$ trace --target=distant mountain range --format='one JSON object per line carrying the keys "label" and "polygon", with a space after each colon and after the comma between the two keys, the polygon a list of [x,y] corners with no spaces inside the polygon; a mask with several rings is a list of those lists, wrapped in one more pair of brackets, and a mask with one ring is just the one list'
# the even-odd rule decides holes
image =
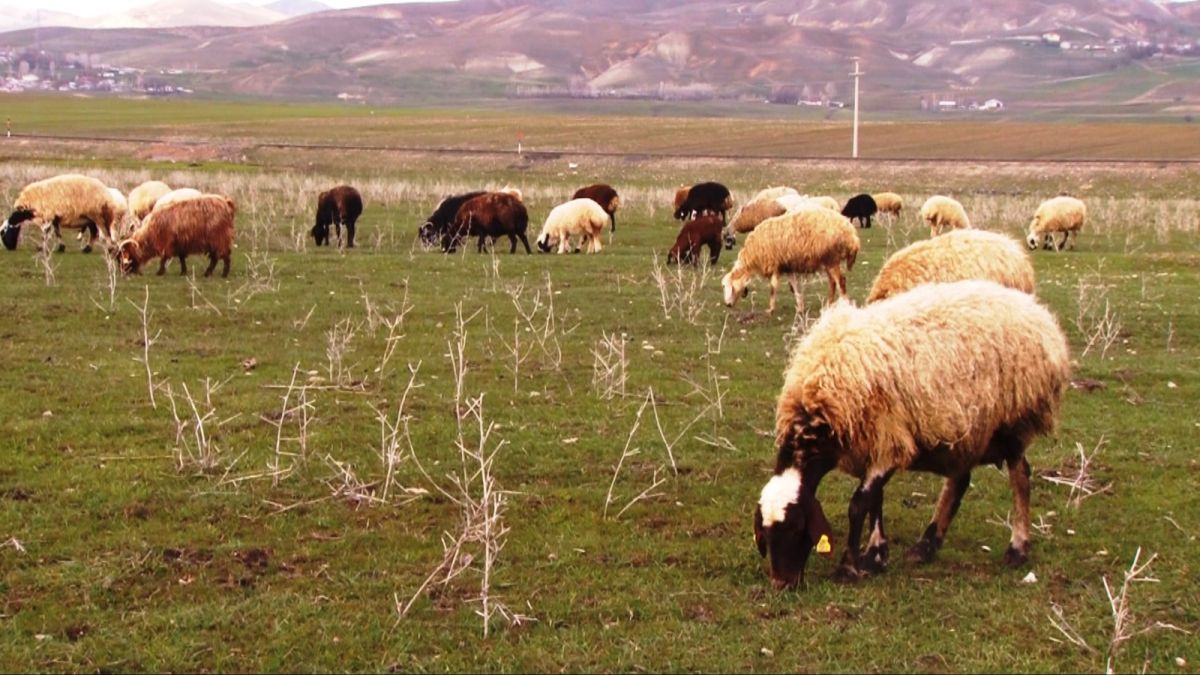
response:
{"label": "distant mountain range", "polygon": [[[195,91],[294,98],[359,98],[392,102],[422,95],[697,97],[752,97],[826,105],[846,100],[852,58],[860,57],[865,71],[864,94],[875,107],[943,106],[1000,97],[1029,105],[1140,106],[1157,110],[1200,108],[1200,83],[1194,75],[1200,29],[1200,1],[1164,4],[1150,0],[764,0],[740,3],[699,0],[466,0],[450,3],[397,4],[333,11],[311,0],[283,0],[265,7],[219,5],[212,0],[162,0],[149,8],[90,22],[91,28],[49,27],[0,34],[0,52],[16,53],[34,47],[57,53],[87,53],[91,61],[152,71],[168,71]],[[123,23],[136,28],[96,30]]]}

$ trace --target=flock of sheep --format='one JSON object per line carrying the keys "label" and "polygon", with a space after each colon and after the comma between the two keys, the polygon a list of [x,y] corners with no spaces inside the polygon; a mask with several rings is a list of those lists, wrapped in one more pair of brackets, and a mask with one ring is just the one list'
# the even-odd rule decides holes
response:
{"label": "flock of sheep", "polygon": [[[895,253],[883,265],[862,307],[834,300],[846,296],[846,277],[862,247],[853,221],[866,228],[880,211],[898,217],[904,202],[896,193],[859,194],[842,205],[827,197],[806,197],[789,187],[765,188],[726,220],[735,202],[725,185],[709,182],[679,189],[672,213],[684,223],[667,257],[670,263],[697,263],[705,246],[711,262],[745,234],[736,262],[722,280],[725,305],[733,306],[757,276],[770,280],[769,312],[774,311],[780,279],[787,278],[801,308],[799,275],[827,274],[830,305],[793,351],[776,410],[776,473],[762,490],[754,517],[754,539],[778,588],[798,584],[812,550],[831,555],[833,532],[815,495],[822,477],[836,468],[862,481],[850,500],[848,540],[837,576],[849,581],[884,568],[889,554],[883,519],[883,487],[898,470],[922,470],[946,477],[930,526],[907,554],[912,561],[929,562],[940,546],[977,465],[1007,466],[1014,497],[1012,536],[1003,560],[1012,567],[1026,563],[1029,553],[1029,465],[1023,454],[1034,437],[1053,430],[1069,373],[1068,344],[1054,316],[1035,299],[1034,268],[1018,242],[1002,234],[972,229],[963,205],[946,196],[931,196],[919,210],[932,235]],[[146,261],[158,256],[162,275],[169,260],[178,256],[184,274],[188,255],[208,255],[207,277],[221,260],[228,275],[236,209],[230,198],[149,181],[125,196],[91,177],[64,175],[30,184],[22,190],[0,232],[4,247],[14,250],[22,224],[36,224],[63,249],[60,228],[77,228],[88,252],[98,237],[109,243],[125,273],[137,272]],[[502,236],[532,252],[526,234],[529,216],[519,189],[467,193],[444,198],[419,230],[420,240],[451,253],[468,237],[478,237],[478,251]],[[583,188],[549,212],[536,243],[541,251],[600,253],[604,229],[613,231],[621,199],[611,185],[597,184]],[[1030,249],[1071,247],[1087,215],[1082,201],[1064,195],[1042,202],[1030,223],[1026,243]],[[318,246],[329,243],[331,226],[340,245],[342,224],[351,248],[364,200],[353,187],[341,185],[320,195],[312,235]]]}

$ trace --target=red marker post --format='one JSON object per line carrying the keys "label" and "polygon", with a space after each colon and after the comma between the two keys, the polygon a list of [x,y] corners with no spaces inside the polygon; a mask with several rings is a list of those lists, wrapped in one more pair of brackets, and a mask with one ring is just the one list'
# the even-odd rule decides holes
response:
{"label": "red marker post", "polygon": [[525,136],[522,130],[518,130],[516,134],[517,144],[517,151],[518,155],[522,155],[522,146],[523,140]]}

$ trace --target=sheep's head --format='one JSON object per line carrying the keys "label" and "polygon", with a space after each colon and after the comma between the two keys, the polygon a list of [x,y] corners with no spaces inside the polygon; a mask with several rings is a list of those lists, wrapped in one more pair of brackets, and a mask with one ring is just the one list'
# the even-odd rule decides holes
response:
{"label": "sheep's head", "polygon": [[320,246],[329,242],[329,229],[328,224],[319,222],[314,225],[310,232],[314,239],[316,246]]}
{"label": "sheep's head", "polygon": [[734,266],[732,270],[723,277],[722,282],[724,293],[724,302],[727,307],[733,307],[740,297],[745,297],[748,293],[748,287],[750,280],[750,275],[747,273],[739,260]]}
{"label": "sheep's head", "polygon": [[791,588],[803,581],[804,569],[814,547],[822,554],[831,554],[830,536],[832,532],[821,506],[808,486],[802,483],[799,470],[791,466],[775,476],[763,488],[754,516],[754,539],[760,555],[768,560],[770,578],[777,589]]}
{"label": "sheep's head", "polygon": [[430,221],[426,221],[419,229],[419,239],[424,245],[431,246],[437,243],[438,235],[435,225]]}
{"label": "sheep's head", "polygon": [[732,250],[736,245],[736,237],[731,227],[727,227],[722,230],[722,237],[724,244],[726,250]]}
{"label": "sheep's head", "polygon": [[0,228],[0,241],[8,251],[15,250],[17,246],[22,223],[33,219],[37,216],[33,210],[25,208],[17,208],[10,215]]}
{"label": "sheep's head", "polygon": [[140,246],[136,241],[128,239],[119,244],[115,251],[115,255],[119,266],[123,273],[128,274],[135,274],[139,273],[142,260],[140,254]]}
{"label": "sheep's head", "polygon": [[558,244],[557,237],[555,237],[549,232],[543,232],[536,241],[536,245],[540,251],[546,253],[551,251]]}

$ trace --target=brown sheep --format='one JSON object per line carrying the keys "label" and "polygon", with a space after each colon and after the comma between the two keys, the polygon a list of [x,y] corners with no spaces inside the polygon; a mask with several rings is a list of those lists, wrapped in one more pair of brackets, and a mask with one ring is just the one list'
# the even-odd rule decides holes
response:
{"label": "brown sheep", "polygon": [[673,246],[668,253],[667,260],[668,264],[680,263],[685,264],[696,264],[700,259],[701,248],[707,245],[709,252],[709,264],[717,264],[721,247],[724,225],[718,216],[710,214],[690,220],[683,225]]}
{"label": "brown sheep", "polygon": [[615,213],[621,203],[620,197],[614,188],[606,184],[594,184],[580,189],[575,192],[571,199],[590,198],[602,207],[610,219],[610,231],[615,233]]}
{"label": "brown sheep", "polygon": [[529,255],[533,252],[525,234],[529,223],[527,209],[519,198],[507,192],[490,192],[471,199],[463,203],[441,239],[443,252],[453,252],[466,236],[478,236],[478,251],[482,254],[487,238],[496,239],[502,236],[508,236],[511,243],[510,253],[515,253],[518,237]]}
{"label": "brown sheep", "polygon": [[363,210],[363,201],[359,191],[348,185],[341,185],[320,193],[317,206],[315,224],[311,231],[317,247],[329,244],[329,229],[331,224],[335,229],[339,246],[341,241],[341,225],[345,224],[347,232],[347,248],[353,248],[356,230],[356,222]]}
{"label": "brown sheep", "polygon": [[182,275],[187,275],[186,256],[192,254],[206,254],[211,261],[203,276],[211,276],[219,258],[223,263],[222,277],[228,276],[233,245],[235,209],[234,201],[222,195],[208,194],[196,198],[179,201],[151,212],[142,226],[117,247],[117,259],[126,274],[139,273],[143,264],[155,256],[160,258],[159,276],[165,273],[167,264],[172,257],[179,257]]}

